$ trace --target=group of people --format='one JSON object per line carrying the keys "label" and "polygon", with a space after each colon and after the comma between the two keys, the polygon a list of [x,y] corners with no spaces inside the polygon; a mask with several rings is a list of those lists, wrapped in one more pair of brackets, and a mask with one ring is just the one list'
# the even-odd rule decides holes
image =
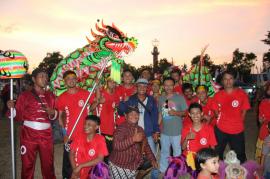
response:
{"label": "group of people", "polygon": [[[204,156],[204,150],[210,150],[216,159],[208,165],[216,165],[218,158],[222,160],[225,147],[229,144],[230,148],[235,151],[237,157],[242,163],[247,160],[245,151],[244,122],[247,111],[250,107],[248,96],[242,89],[234,87],[234,74],[229,71],[223,72],[222,80],[223,88],[212,98],[208,97],[208,88],[204,85],[200,85],[195,88],[189,83],[182,83],[180,70],[173,70],[169,76],[160,80],[151,78],[151,72],[147,70],[142,71],[139,79],[135,80],[131,71],[125,70],[122,74],[122,84],[118,85],[109,76],[104,86],[98,85],[90,99],[86,108],[82,111],[90,92],[77,86],[77,74],[73,71],[67,71],[62,75],[67,90],[56,98],[52,92],[46,89],[48,78],[46,71],[36,68],[32,73],[33,87],[21,93],[16,101],[8,101],[8,107],[14,111],[16,120],[23,122],[20,132],[20,144],[22,164],[21,178],[30,179],[34,177],[34,171],[37,151],[40,157],[42,175],[44,179],[55,179],[51,121],[58,119],[64,138],[64,143],[69,145],[63,146],[63,157],[62,174],[63,178],[76,178],[86,179],[93,167],[104,161],[108,166],[110,177],[118,179],[127,178],[136,178],[140,167],[148,162],[152,168],[151,173],[151,178],[157,178],[161,176],[166,176],[166,171],[169,165],[168,158],[172,155],[176,157],[183,155],[187,160],[188,167],[194,170],[202,170],[197,178],[211,178],[216,177],[216,172],[206,172],[203,168],[206,164],[206,159],[198,156]],[[263,125],[267,126],[265,121],[270,121],[268,114],[260,114]],[[269,151],[264,155],[262,162],[269,165]],[[160,148],[160,159],[156,156]],[[267,96],[268,104],[264,104],[269,107],[269,96]],[[264,171],[269,175],[269,168]],[[265,136],[270,135],[268,130]],[[80,119],[76,121],[80,113]],[[270,91],[268,86],[268,95]]]}

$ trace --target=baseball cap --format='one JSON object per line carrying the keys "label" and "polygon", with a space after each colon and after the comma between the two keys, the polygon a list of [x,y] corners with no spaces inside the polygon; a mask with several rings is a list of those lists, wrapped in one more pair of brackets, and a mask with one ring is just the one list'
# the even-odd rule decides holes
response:
{"label": "baseball cap", "polygon": [[139,78],[136,82],[136,84],[144,84],[148,85],[148,80],[147,80],[143,78]]}

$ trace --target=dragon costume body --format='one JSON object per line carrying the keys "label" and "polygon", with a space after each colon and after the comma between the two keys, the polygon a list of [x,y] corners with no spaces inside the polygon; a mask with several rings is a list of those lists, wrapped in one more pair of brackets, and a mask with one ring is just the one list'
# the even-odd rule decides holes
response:
{"label": "dragon costume body", "polygon": [[104,25],[103,20],[100,25],[98,21],[95,27],[98,33],[95,33],[91,28],[91,34],[95,40],[91,40],[87,37],[86,37],[89,44],[83,47],[78,49],[71,53],[58,64],[54,70],[50,80],[51,85],[51,89],[54,90],[56,95],[58,96],[63,93],[66,89],[63,79],[63,73],[68,70],[72,70],[75,71],[78,77],[78,85],[83,88],[89,90],[92,88],[94,81],[102,67],[103,66],[110,62],[110,70],[106,68],[100,80],[101,82],[104,81],[105,77],[110,75],[110,79],[111,78],[118,83],[120,83],[121,76],[120,74],[121,66],[123,63],[123,58],[133,52],[137,46],[137,40],[133,37],[129,38],[112,23],[112,26]]}

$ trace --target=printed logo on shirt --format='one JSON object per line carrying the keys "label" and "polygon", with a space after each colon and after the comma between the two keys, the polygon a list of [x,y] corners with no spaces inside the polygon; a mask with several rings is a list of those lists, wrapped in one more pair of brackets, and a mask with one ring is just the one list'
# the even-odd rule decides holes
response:
{"label": "printed logo on shirt", "polygon": [[27,150],[25,146],[23,144],[20,149],[21,155],[24,155],[25,154]]}
{"label": "printed logo on shirt", "polygon": [[95,155],[95,150],[94,149],[90,149],[88,153],[90,155],[88,156],[92,156],[91,157]]}
{"label": "printed logo on shirt", "polygon": [[79,100],[78,105],[80,106],[78,107],[83,107],[84,105],[84,100]]}
{"label": "printed logo on shirt", "polygon": [[236,108],[237,107],[239,106],[239,101],[237,100],[233,100],[232,103],[232,107]]}
{"label": "printed logo on shirt", "polygon": [[174,110],[176,110],[176,104],[172,101],[166,100],[164,104],[163,105],[161,110],[162,114],[164,120],[168,120],[174,118],[174,116],[169,115],[169,111],[173,109]]}
{"label": "printed logo on shirt", "polygon": [[200,141],[201,146],[202,145],[206,145],[207,143],[207,139],[205,138],[201,138]]}

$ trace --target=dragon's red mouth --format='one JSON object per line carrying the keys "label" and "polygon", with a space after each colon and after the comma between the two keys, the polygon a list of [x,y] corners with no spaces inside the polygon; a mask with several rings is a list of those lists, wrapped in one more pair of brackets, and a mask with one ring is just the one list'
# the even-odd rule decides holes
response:
{"label": "dragon's red mouth", "polygon": [[106,42],[105,44],[107,48],[111,49],[113,51],[118,54],[122,52],[126,52],[124,53],[129,54],[133,49],[133,45],[132,47],[130,43],[118,43],[110,42]]}

